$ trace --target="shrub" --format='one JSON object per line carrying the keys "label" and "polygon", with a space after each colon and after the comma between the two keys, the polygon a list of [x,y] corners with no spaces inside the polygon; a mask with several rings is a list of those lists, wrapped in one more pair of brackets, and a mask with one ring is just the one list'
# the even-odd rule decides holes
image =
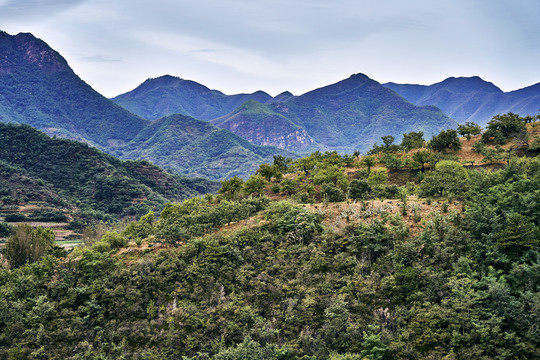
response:
{"label": "shrub", "polygon": [[27,217],[25,215],[18,213],[14,214],[9,214],[5,216],[5,221],[8,222],[22,222],[27,221]]}
{"label": "shrub", "polygon": [[335,186],[328,184],[323,184],[323,194],[328,202],[338,202],[343,201],[345,200],[345,196],[342,190],[339,188]]}
{"label": "shrub", "polygon": [[349,198],[357,200],[359,199],[363,199],[367,198],[371,190],[371,189],[366,179],[353,179],[349,185],[349,191],[348,189]]}

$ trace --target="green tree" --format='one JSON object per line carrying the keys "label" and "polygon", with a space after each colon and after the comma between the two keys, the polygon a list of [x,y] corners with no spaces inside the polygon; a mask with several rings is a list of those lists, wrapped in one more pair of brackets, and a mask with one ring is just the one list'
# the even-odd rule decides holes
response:
{"label": "green tree", "polygon": [[324,183],[322,187],[322,192],[325,198],[328,202],[340,202],[345,200],[345,196],[344,192],[340,188],[330,184],[329,184]]}
{"label": "green tree", "polygon": [[14,232],[8,239],[4,248],[3,253],[11,268],[17,268],[27,263],[35,262],[49,250],[54,246],[54,233],[51,229],[39,227],[33,229],[30,225],[24,224],[20,224],[15,227]]}
{"label": "green tree", "polygon": [[361,163],[366,167],[367,167],[368,173],[368,175],[371,171],[371,169],[376,163],[376,161],[374,156],[368,156],[370,155],[362,157]]}
{"label": "green tree", "polygon": [[464,167],[460,163],[450,160],[442,160],[436,164],[434,170],[426,174],[426,175],[420,186],[420,195],[425,197],[432,196],[437,194],[441,196],[445,194],[450,195],[458,195],[467,191],[468,187],[468,174]]}
{"label": "green tree", "polygon": [[526,122],[524,118],[519,117],[519,115],[511,112],[507,114],[494,116],[487,126],[486,130],[482,136],[482,141],[485,142],[492,140],[497,143],[504,143],[511,137],[526,138],[527,132]]}
{"label": "green tree", "polygon": [[456,151],[461,149],[461,143],[459,140],[457,131],[453,129],[449,129],[444,131],[443,131],[438,134],[431,139],[428,145],[430,149],[439,152],[444,152],[448,150]]}
{"label": "green tree", "polygon": [[386,153],[383,157],[381,161],[385,164],[387,168],[392,169],[396,171],[402,167],[403,167],[403,164],[400,158],[399,158],[395,155],[390,153]]}
{"label": "green tree", "polygon": [[417,132],[404,133],[403,138],[400,146],[407,152],[413,149],[420,148],[424,146],[425,141],[423,137],[424,133],[421,131]]}
{"label": "green tree", "polygon": [[280,173],[278,167],[274,165],[271,165],[267,163],[264,163],[260,165],[258,171],[257,169],[257,173],[266,178],[268,182],[270,182],[272,177],[276,176]]}
{"label": "green tree", "polygon": [[280,173],[286,174],[288,171],[289,167],[292,162],[292,158],[287,158],[282,155],[274,155],[273,158],[273,165],[277,168]]}
{"label": "green tree", "polygon": [[243,191],[245,195],[251,196],[254,194],[257,196],[261,196],[264,191],[265,186],[267,182],[265,180],[262,176],[258,175],[254,175],[249,178],[243,185],[242,190]]}
{"label": "green tree", "polygon": [[461,136],[465,136],[468,140],[470,140],[472,136],[480,135],[481,131],[481,127],[477,124],[473,122],[465,122],[467,123],[458,125],[458,132]]}
{"label": "green tree", "polygon": [[540,229],[531,221],[527,217],[517,213],[507,215],[504,228],[496,234],[497,242],[498,246],[508,249],[517,253],[529,248],[540,246]]}
{"label": "green tree", "polygon": [[282,191],[286,191],[287,192],[289,196],[294,192],[297,190],[298,182],[296,179],[285,178],[281,183],[281,187]]}
{"label": "green tree", "polygon": [[371,172],[368,178],[368,183],[372,188],[377,186],[381,186],[386,184],[388,180],[388,176],[387,171],[386,169],[378,169],[375,171]]}
{"label": "green tree", "polygon": [[232,198],[236,196],[240,191],[241,190],[244,183],[243,179],[239,178],[238,176],[234,176],[234,177],[229,179],[221,180],[221,187],[218,191],[219,194],[222,194],[228,198]]}
{"label": "green tree", "polygon": [[332,184],[341,188],[346,189],[348,185],[348,180],[342,169],[336,165],[325,166],[319,167],[314,170],[312,174],[313,184]]}
{"label": "green tree", "polygon": [[366,179],[355,179],[350,182],[348,191],[349,197],[350,198],[356,200],[361,199],[365,199],[368,195],[371,190],[371,189]]}
{"label": "green tree", "polygon": [[425,149],[424,149],[417,152],[416,152],[412,155],[413,161],[417,162],[420,166],[422,172],[425,172],[425,164],[431,162],[433,155],[429,150]]}

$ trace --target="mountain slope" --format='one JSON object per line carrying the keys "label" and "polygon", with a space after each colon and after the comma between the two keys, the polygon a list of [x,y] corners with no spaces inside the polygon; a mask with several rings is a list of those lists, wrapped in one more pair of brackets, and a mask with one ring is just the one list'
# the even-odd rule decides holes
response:
{"label": "mountain slope", "polygon": [[201,176],[213,179],[236,176],[247,177],[262,163],[271,161],[273,155],[278,154],[292,155],[280,149],[255,145],[227,130],[218,128],[208,122],[194,119],[183,115],[176,114],[159,119],[145,128],[129,143],[122,149],[125,157],[135,159],[147,159],[169,170],[183,175],[194,176]]}
{"label": "mountain slope", "polygon": [[[383,135],[392,135],[398,139],[406,132],[415,131],[422,131],[428,136],[445,128],[456,127],[456,123],[447,117],[436,107],[418,107],[413,105],[375,81],[362,74],[358,74],[339,82],[284,101],[258,106],[258,112],[255,106],[246,107],[214,121],[221,127],[229,129],[239,135],[257,143],[261,141],[257,135],[259,124],[278,122],[277,128],[285,128],[285,120],[306,131],[309,138],[298,139],[295,143],[288,141],[288,148],[307,148],[306,144],[324,149],[343,151],[366,150]],[[289,132],[283,133],[276,131],[272,134],[266,134],[265,143],[276,146],[283,146],[283,139],[295,134],[296,128],[289,126]]]}
{"label": "mountain slope", "polygon": [[112,148],[131,139],[146,125],[147,121],[132,114],[99,94],[77,76],[70,68],[65,60],[45,43],[31,34],[23,33],[13,36],[4,32],[0,32],[0,101],[0,121],[28,124],[50,134],[84,141],[103,149]]}
{"label": "mountain slope", "polygon": [[153,79],[148,79],[135,89],[111,100],[135,114],[147,119],[154,120],[172,114],[181,114],[204,120],[210,120],[229,113],[248,100],[255,100],[263,103],[273,98],[261,90],[251,94],[226,95],[216,90],[212,90],[196,82],[167,75]]}
{"label": "mountain slope", "polygon": [[536,114],[540,108],[540,83],[526,88],[506,93],[490,82],[485,81],[477,76],[472,77],[448,78],[441,82],[427,86],[421,85],[387,83],[383,85],[393,90],[409,101],[420,106],[433,105],[439,107],[444,113],[460,123],[472,121],[484,126],[489,122],[494,115],[513,112],[523,116]]}
{"label": "mountain slope", "polygon": [[27,125],[0,124],[0,162],[2,170],[0,178],[1,193],[18,201],[43,201],[54,204],[59,204],[69,208],[91,208],[113,216],[140,214],[162,206],[169,201],[175,201],[217,190],[218,183],[202,179],[187,179],[170,174],[147,162],[141,161],[123,161],[80,142],[51,138]]}
{"label": "mountain slope", "polygon": [[315,144],[314,140],[309,136],[305,129],[289,120],[286,115],[281,114],[273,109],[272,107],[253,100],[250,100],[237,109],[233,112],[223,117],[210,121],[217,126],[234,132],[253,143],[261,145],[269,145],[293,151],[300,151],[307,150]]}

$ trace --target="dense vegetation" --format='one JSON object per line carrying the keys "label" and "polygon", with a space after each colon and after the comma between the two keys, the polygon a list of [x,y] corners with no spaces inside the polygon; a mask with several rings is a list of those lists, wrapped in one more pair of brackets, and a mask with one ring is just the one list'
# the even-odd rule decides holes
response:
{"label": "dense vegetation", "polygon": [[[533,147],[523,148],[521,140],[510,133],[501,147],[505,153],[518,149],[507,158],[480,161],[480,166],[463,167],[466,153],[479,138],[460,141],[464,148],[458,152],[455,146],[439,150],[411,148],[420,134],[404,136],[405,144],[393,145],[393,139],[385,138],[379,151],[364,157],[319,152],[295,161],[277,156],[246,181],[238,177],[223,181],[219,194],[168,205],[158,218],[153,212],[132,223],[87,240],[87,245],[66,256],[53,248],[37,261],[0,270],[0,357],[22,358],[277,359],[529,359],[540,357],[540,159]],[[511,114],[494,119],[486,133],[512,118]],[[529,130],[529,143],[535,142],[536,127],[521,120]],[[8,240],[14,245],[22,242],[16,231]],[[484,139],[485,148],[494,149],[493,139]]]}
{"label": "dense vegetation", "polygon": [[[49,134],[85,142],[119,158],[148,160],[180,175],[197,176],[218,179],[238,175],[247,178],[260,163],[270,160],[272,155],[281,153],[280,149],[256,146],[225,130],[217,128],[204,121],[187,120],[186,115],[178,119],[168,118],[151,122],[133,114],[96,92],[72,71],[64,58],[42,41],[29,34],[10,35],[0,30],[0,122],[27,124]],[[249,95],[229,96],[204,88],[201,97],[209,102],[205,107],[200,102],[192,105],[193,114],[200,115],[217,111],[216,116],[220,115],[250,99],[264,100],[269,99],[269,95],[259,92]],[[173,83],[177,80],[188,86],[182,93],[192,92],[190,100],[200,88],[190,82],[169,78]]]}
{"label": "dense vegetation", "polygon": [[256,170],[258,164],[270,160],[274,154],[288,154],[284,151],[273,147],[254,145],[242,138],[228,131],[217,127],[205,121],[198,120],[182,115],[172,115],[160,119],[145,128],[128,144],[122,149],[124,158],[149,160],[166,169],[185,176],[198,176],[216,180],[236,176],[247,177]]}
{"label": "dense vegetation", "polygon": [[[69,140],[51,138],[27,125],[0,124],[0,199],[5,206],[14,205],[31,201],[44,202],[62,209],[72,210],[79,209],[76,213],[82,217],[106,220],[128,215],[143,215],[151,210],[160,210],[167,201],[179,200],[216,190],[216,183],[202,179],[189,179],[169,174],[146,161],[123,161],[106,154],[85,144]],[[28,220],[39,221],[52,219],[53,214],[42,214],[32,215]]]}

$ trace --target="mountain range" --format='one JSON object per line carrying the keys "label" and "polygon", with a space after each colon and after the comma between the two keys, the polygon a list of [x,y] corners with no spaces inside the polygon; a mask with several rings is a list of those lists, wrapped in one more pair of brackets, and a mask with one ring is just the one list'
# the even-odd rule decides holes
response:
{"label": "mountain range", "polygon": [[28,124],[49,134],[85,142],[119,158],[128,159],[145,159],[178,174],[219,179],[237,175],[246,178],[262,163],[272,161],[272,155],[297,156],[290,151],[305,153],[316,150],[345,152],[366,151],[384,135],[393,135],[398,142],[404,132],[423,131],[427,139],[444,129],[457,127],[457,123],[471,120],[484,124],[493,114],[511,111],[536,113],[540,84],[512,92],[506,93],[479,78],[452,78],[431,86],[387,84],[383,85],[362,74],[357,74],[336,83],[296,96],[287,91],[274,97],[262,91],[246,94],[228,95],[200,84],[168,75],[144,81],[140,86],[111,100],[100,95],[74,73],[64,58],[41,40],[28,33],[12,35],[0,31],[0,121]]}
{"label": "mountain range", "polygon": [[441,82],[427,86],[423,85],[387,83],[383,85],[393,90],[415,105],[423,106],[429,105],[437,106],[447,115],[459,123],[463,123],[467,121],[472,121],[484,126],[489,122],[494,115],[512,112],[524,116],[537,114],[540,110],[540,83],[510,92],[504,92],[494,84],[486,81],[477,76],[471,77],[451,77]]}
{"label": "mountain range", "polygon": [[[208,120],[219,127],[226,129],[258,145],[269,145],[289,150],[306,152],[318,149],[351,152],[355,150],[366,151],[383,135],[392,135],[398,139],[406,132],[415,131],[423,131],[427,136],[458,125],[438,109],[432,106],[415,106],[377,82],[362,74],[356,74],[345,80],[309,92],[300,96],[294,96],[289,92],[285,92],[273,98],[260,92],[242,96],[248,100],[228,113],[222,114],[227,107],[219,105],[226,101],[230,103],[240,95],[225,96],[220,92],[215,91],[193,82],[167,76],[148,80],[134,90],[113,99],[116,103],[122,105],[139,116],[149,118],[163,116],[178,112]],[[218,117],[217,108],[224,109]],[[213,102],[205,102],[210,97]],[[215,102],[217,97],[222,103]],[[196,89],[195,93],[189,89]]]}
{"label": "mountain range", "polygon": [[[0,31],[0,122],[27,124],[52,135],[85,142],[119,158],[143,158],[181,174],[192,176],[202,174],[201,167],[214,160],[208,160],[210,155],[216,161],[212,169],[204,170],[204,175],[213,179],[221,179],[231,174],[247,177],[263,162],[271,161],[274,154],[284,154],[282,149],[255,146],[230,132],[220,129],[207,122],[191,119],[181,116],[153,122],[136,115],[111,101],[94,90],[74,73],[64,58],[41,40],[28,33],[12,35]],[[240,95],[227,103],[230,108],[243,101]],[[271,97],[262,93],[253,94],[253,99],[265,100]],[[190,146],[189,152],[178,152],[179,145]],[[238,153],[238,159],[229,161],[234,155]],[[143,148],[146,143],[152,148]],[[176,130],[168,132],[167,127]]]}

